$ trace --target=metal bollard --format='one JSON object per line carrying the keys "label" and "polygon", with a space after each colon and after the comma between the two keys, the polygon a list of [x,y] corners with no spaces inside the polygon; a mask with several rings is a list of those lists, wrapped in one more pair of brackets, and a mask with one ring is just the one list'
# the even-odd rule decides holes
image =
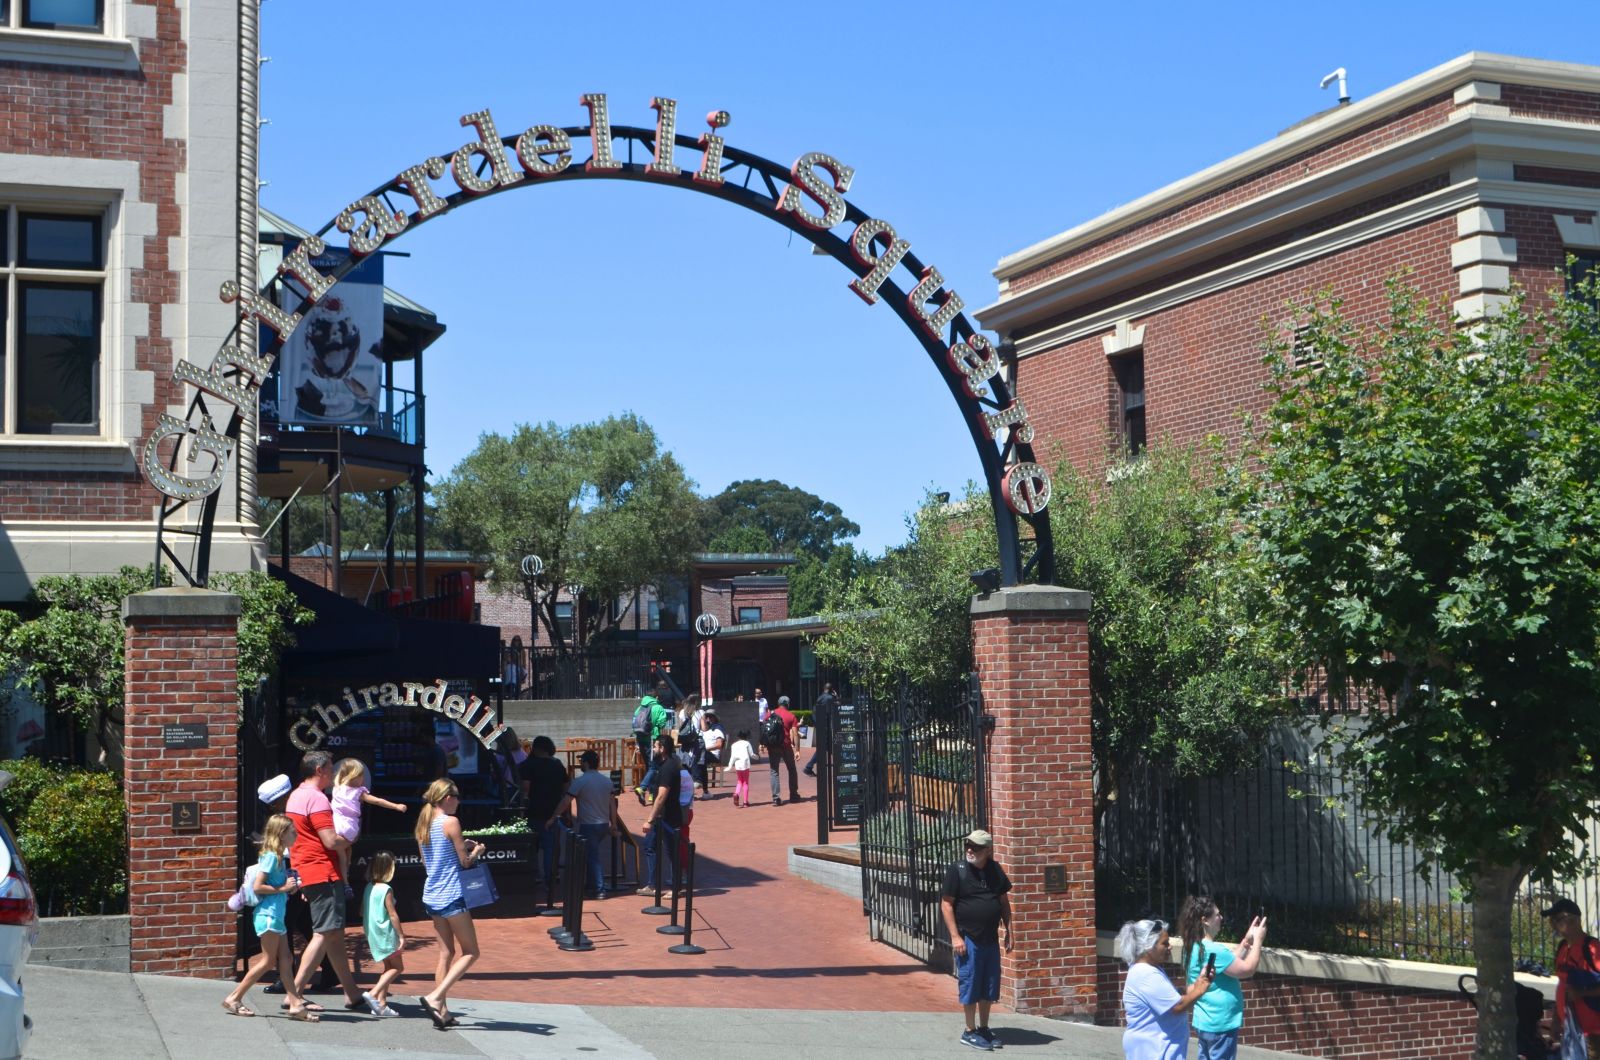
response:
{"label": "metal bollard", "polygon": [[683,937],[683,942],[668,947],[668,952],[678,954],[705,954],[705,949],[692,943],[693,917],[693,898],[695,887],[696,844],[690,842],[688,846],[687,854],[688,870]]}
{"label": "metal bollard", "polygon": [[[561,921],[557,926],[547,930],[547,934],[560,945],[570,941],[569,922],[568,912],[570,889],[570,871],[563,875],[563,885],[562,908],[554,911],[560,913]],[[565,833],[562,837],[562,847],[561,854],[566,857],[573,833]]]}
{"label": "metal bollard", "polygon": [[559,949],[569,952],[585,952],[595,949],[594,944],[582,931],[583,908],[587,883],[587,841],[575,832],[570,832],[568,847],[568,871],[566,877],[569,881],[564,906],[566,915],[563,919],[564,937],[558,939]]}
{"label": "metal bollard", "polygon": [[[553,861],[546,879],[546,901],[545,908],[539,911],[538,915],[548,917],[562,916],[562,912],[555,907],[555,877],[561,869],[562,851],[558,846],[557,856]],[[535,857],[542,859],[542,836],[535,834]],[[559,824],[553,827],[562,827]]]}
{"label": "metal bollard", "polygon": [[[684,862],[686,858],[686,851],[679,844],[678,855],[674,860],[674,877],[672,899],[670,910],[671,919],[669,924],[657,928],[657,933],[668,935],[683,935],[686,929],[679,923],[679,905],[680,897],[683,891]],[[674,842],[678,843],[675,836]]]}
{"label": "metal bollard", "polygon": [[647,915],[665,915],[672,911],[661,903],[662,893],[663,834],[672,832],[672,841],[676,843],[676,832],[670,826],[658,821],[652,832],[652,841],[654,853],[654,872],[653,876],[654,896],[653,904],[643,908],[641,912]]}

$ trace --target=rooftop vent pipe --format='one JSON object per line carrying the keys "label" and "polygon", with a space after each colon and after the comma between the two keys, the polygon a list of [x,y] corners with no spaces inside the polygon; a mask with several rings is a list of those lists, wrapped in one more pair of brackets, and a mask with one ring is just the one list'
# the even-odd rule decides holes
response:
{"label": "rooftop vent pipe", "polygon": [[1325,89],[1337,79],[1340,105],[1347,105],[1351,101],[1348,93],[1346,80],[1347,72],[1345,68],[1341,67],[1324,76],[1321,80],[1319,88]]}

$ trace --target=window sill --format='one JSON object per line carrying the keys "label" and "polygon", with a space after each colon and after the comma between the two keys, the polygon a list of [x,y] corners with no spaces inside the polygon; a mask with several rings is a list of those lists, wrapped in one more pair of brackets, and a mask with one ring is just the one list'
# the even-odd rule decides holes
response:
{"label": "window sill", "polygon": [[93,67],[106,69],[132,71],[139,69],[139,60],[134,41],[122,38],[111,38],[100,34],[6,28],[0,28],[0,61]]}
{"label": "window sill", "polygon": [[136,470],[133,447],[129,443],[90,438],[80,440],[63,438],[40,439],[9,437],[0,439],[0,471],[51,471],[132,472]]}

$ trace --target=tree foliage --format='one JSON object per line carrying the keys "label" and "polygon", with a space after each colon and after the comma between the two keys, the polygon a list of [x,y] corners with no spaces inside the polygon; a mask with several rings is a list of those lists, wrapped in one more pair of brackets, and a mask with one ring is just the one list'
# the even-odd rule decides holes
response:
{"label": "tree foliage", "polygon": [[1529,314],[1522,300],[1474,333],[1461,329],[1398,281],[1390,285],[1391,311],[1383,325],[1362,332],[1343,319],[1338,302],[1302,309],[1312,360],[1298,365],[1284,348],[1270,354],[1273,402],[1255,434],[1254,467],[1241,476],[1238,510],[1246,573],[1268,607],[1282,645],[1308,683],[1324,675],[1333,691],[1371,689],[1383,698],[1362,727],[1345,727],[1336,756],[1395,835],[1435,850],[1445,868],[1465,875],[1475,893],[1474,943],[1488,1014],[1480,1023],[1479,1056],[1510,1056],[1510,897],[1526,873],[1549,878],[1574,871],[1585,854],[1588,820],[1600,792],[1600,668],[1600,323],[1592,306],[1563,297],[1549,313]]}
{"label": "tree foliage", "polygon": [[[360,550],[383,551],[388,538],[384,495],[380,492],[345,493],[340,496],[341,550],[347,553]],[[318,544],[332,542],[333,508],[328,493],[302,493],[296,497],[283,519],[289,521],[290,553],[299,554]],[[393,535],[395,551],[410,551],[414,545],[414,492],[408,484],[396,488],[396,516]],[[430,506],[424,513],[424,548],[431,550],[454,550],[464,547],[460,539],[442,524],[435,509]],[[260,528],[274,526],[267,545],[268,553],[276,557],[280,549],[282,522],[274,523],[287,499],[262,499],[257,507]],[[424,483],[424,499],[432,490]]]}
{"label": "tree foliage", "polygon": [[[438,487],[440,511],[446,526],[491,565],[489,581],[496,590],[517,592],[534,603],[552,643],[561,644],[555,613],[558,588],[578,584],[590,599],[603,601],[686,574],[691,551],[700,538],[697,501],[690,481],[672,454],[660,450],[654,431],[639,417],[629,414],[575,427],[520,425],[509,437],[489,433]],[[545,569],[537,578],[523,576],[520,563],[526,555],[539,555]],[[603,609],[583,611],[584,639],[595,631]]]}
{"label": "tree foliage", "polygon": [[848,542],[835,548],[824,559],[807,552],[799,553],[795,564],[787,569],[789,584],[789,614],[793,617],[821,615],[845,590],[853,581],[871,567],[873,561]]}
{"label": "tree foliage", "polygon": [[972,668],[968,607],[974,590],[969,573],[997,565],[998,549],[987,494],[969,485],[964,503],[952,506],[938,503],[931,495],[907,521],[909,540],[845,584],[818,594],[832,602],[825,612],[832,628],[816,642],[816,655],[829,665],[861,668],[884,687],[904,676],[912,681],[936,686],[952,682]]}
{"label": "tree foliage", "polygon": [[1092,593],[1089,627],[1094,753],[1098,764],[1097,811],[1102,814],[1117,794],[1123,767],[1140,754],[1190,776],[1234,769],[1254,758],[1268,726],[1285,712],[1282,660],[1253,623],[1249,595],[1233,591],[1224,576],[1232,551],[1226,504],[1209,465],[1194,451],[1159,444],[1097,484],[1068,464],[1057,470],[1051,508],[1058,584]]}
{"label": "tree foliage", "polygon": [[702,515],[705,540],[712,541],[725,532],[747,528],[761,531],[777,552],[807,552],[823,560],[846,539],[859,535],[861,527],[846,517],[838,506],[804,490],[773,480],[741,480],[731,484],[720,493],[705,500]]}
{"label": "tree foliage", "polygon": [[[124,625],[121,614],[124,597],[150,589],[154,581],[150,569],[125,566],[114,574],[41,577],[19,612],[0,612],[0,673],[12,674],[17,684],[28,689],[39,705],[67,716],[111,749],[119,748],[124,692]],[[216,587],[240,595],[242,611],[238,633],[240,696],[253,692],[262,678],[275,674],[282,649],[292,643],[291,626],[307,624],[315,616],[295,602],[282,583],[258,573],[220,574],[213,579]],[[171,581],[163,570],[161,584]]]}

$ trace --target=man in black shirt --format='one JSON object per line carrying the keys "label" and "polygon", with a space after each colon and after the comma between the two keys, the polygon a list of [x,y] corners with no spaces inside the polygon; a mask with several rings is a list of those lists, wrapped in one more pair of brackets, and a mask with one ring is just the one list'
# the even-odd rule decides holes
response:
{"label": "man in black shirt", "polygon": [[965,838],[965,859],[948,866],[942,888],[941,906],[956,963],[959,999],[964,1009],[966,1028],[960,1039],[963,1043],[985,1051],[1000,1047],[999,1039],[988,1027],[991,1004],[999,999],[1001,950],[998,927],[1005,926],[1005,951],[1011,951],[1011,909],[1008,895],[1012,883],[992,856],[993,840],[989,832],[976,829]]}
{"label": "man in black shirt", "polygon": [[[684,812],[680,796],[683,773],[676,755],[675,741],[670,734],[663,733],[655,740],[655,752],[664,764],[657,773],[655,798],[644,824],[645,871],[638,894],[654,894],[656,867],[656,832],[660,832],[660,842],[668,857],[668,864],[662,871],[672,871],[677,863],[678,849],[684,825]],[[670,879],[663,877],[664,884],[670,888]]]}
{"label": "man in black shirt", "polygon": [[823,749],[830,748],[831,732],[838,701],[833,683],[825,683],[822,693],[815,702],[812,719],[815,735],[815,751],[802,771],[808,776],[816,777],[815,767],[817,760]]}
{"label": "man in black shirt", "polygon": [[565,765],[555,758],[555,745],[549,737],[541,735],[532,740],[531,753],[518,767],[520,787],[524,796],[531,831],[540,850],[545,882],[553,881],[560,830],[559,819],[566,807],[569,778]]}

